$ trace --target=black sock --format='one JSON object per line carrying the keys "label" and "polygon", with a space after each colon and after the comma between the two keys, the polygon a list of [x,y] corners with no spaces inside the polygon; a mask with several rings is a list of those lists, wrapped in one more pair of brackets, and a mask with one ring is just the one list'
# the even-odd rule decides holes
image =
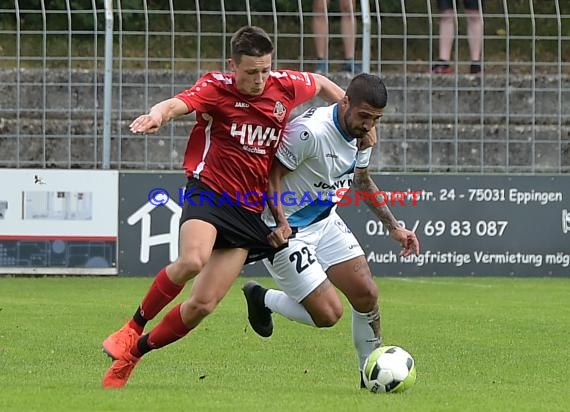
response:
{"label": "black sock", "polygon": [[149,352],[154,349],[150,346],[148,342],[149,334],[146,334],[139,338],[137,342],[137,348],[140,355],[139,357]]}
{"label": "black sock", "polygon": [[471,74],[481,73],[481,62],[479,61],[472,61],[471,63],[470,70]]}
{"label": "black sock", "polygon": [[139,306],[136,311],[134,315],[133,314],[133,319],[137,325],[139,325],[143,330],[148,320],[143,317],[141,313],[141,310],[140,306]]}

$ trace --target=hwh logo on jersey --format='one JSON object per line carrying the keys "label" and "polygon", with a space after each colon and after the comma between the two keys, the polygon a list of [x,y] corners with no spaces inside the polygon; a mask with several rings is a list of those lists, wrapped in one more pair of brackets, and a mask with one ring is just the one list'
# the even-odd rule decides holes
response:
{"label": "hwh logo on jersey", "polygon": [[270,146],[273,141],[273,146],[277,146],[280,136],[282,130],[271,127],[264,127],[259,125],[255,126],[250,124],[243,124],[239,127],[236,123],[232,123],[231,129],[230,133],[232,137],[238,137],[240,140],[240,144],[260,146]]}

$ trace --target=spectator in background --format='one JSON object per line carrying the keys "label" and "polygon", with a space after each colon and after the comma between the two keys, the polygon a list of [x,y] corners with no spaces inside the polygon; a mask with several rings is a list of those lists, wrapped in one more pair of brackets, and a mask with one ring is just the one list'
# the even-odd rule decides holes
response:
{"label": "spectator in background", "polygon": [[[362,71],[362,65],[354,63],[355,37],[356,24],[354,15],[355,5],[355,0],[339,0],[341,16],[341,29],[345,62],[341,66],[341,71],[357,74]],[[314,0],[313,5],[313,9],[314,15],[312,23],[315,40],[315,47],[318,60],[315,70],[316,73],[328,73],[328,62],[326,59],[326,52],[328,45],[328,34],[327,10],[331,0]]]}
{"label": "spectator in background", "polygon": [[[456,0],[437,0],[438,8],[441,14],[440,23],[439,46],[439,61],[432,68],[432,73],[441,74],[451,74],[455,70],[450,65],[451,54],[456,30],[455,25],[455,12],[458,6],[453,4]],[[479,4],[481,5],[481,13],[483,12],[484,0],[463,0],[464,10],[467,17],[467,30],[470,53],[471,64],[470,69],[470,74],[477,74],[481,73],[481,54],[483,34],[483,23],[480,15]]]}

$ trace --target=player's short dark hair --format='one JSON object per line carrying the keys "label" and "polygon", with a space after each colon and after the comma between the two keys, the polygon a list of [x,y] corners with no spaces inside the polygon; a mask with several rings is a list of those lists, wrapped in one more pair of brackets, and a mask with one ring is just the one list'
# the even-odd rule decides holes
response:
{"label": "player's short dark hair", "polygon": [[387,90],[381,78],[375,75],[365,73],[361,73],[352,79],[346,91],[349,100],[352,105],[358,105],[364,102],[376,108],[384,108],[387,103]]}
{"label": "player's short dark hair", "polygon": [[231,39],[231,51],[232,59],[239,63],[243,55],[259,57],[272,53],[274,49],[273,44],[269,36],[262,28],[255,26],[244,26],[234,33]]}

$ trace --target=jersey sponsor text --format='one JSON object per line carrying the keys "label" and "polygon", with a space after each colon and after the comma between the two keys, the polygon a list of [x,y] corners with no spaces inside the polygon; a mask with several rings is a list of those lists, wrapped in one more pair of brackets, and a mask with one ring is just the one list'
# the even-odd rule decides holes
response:
{"label": "jersey sponsor text", "polygon": [[260,125],[254,125],[245,123],[240,126],[236,123],[232,123],[230,133],[232,137],[238,137],[240,140],[240,144],[254,146],[269,146],[273,143],[274,148],[278,144],[281,133],[281,129],[277,129],[272,127],[264,127]]}

